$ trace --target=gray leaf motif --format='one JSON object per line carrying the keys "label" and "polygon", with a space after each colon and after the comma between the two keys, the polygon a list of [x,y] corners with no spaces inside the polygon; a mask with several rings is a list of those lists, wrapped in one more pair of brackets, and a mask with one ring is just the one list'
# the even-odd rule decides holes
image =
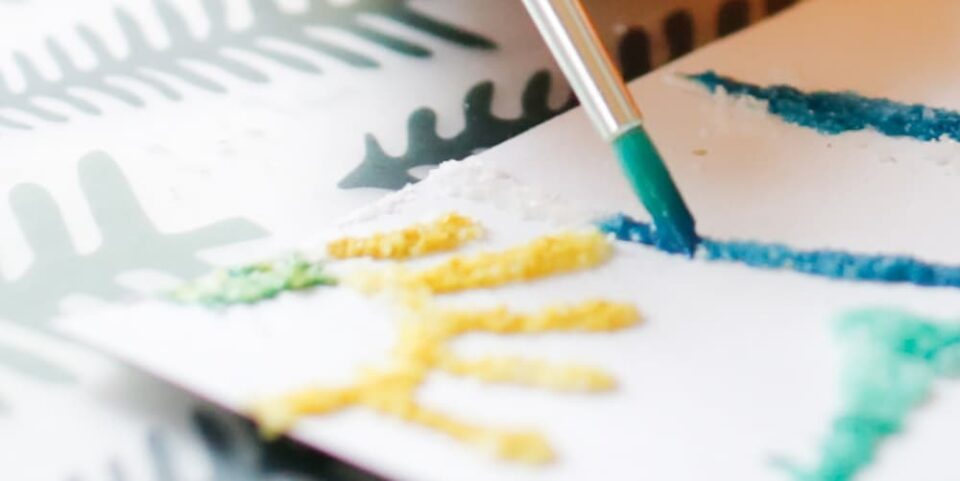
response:
{"label": "gray leaf motif", "polygon": [[465,128],[454,137],[444,138],[437,133],[437,116],[434,110],[426,108],[418,110],[410,115],[407,128],[408,140],[406,152],[397,157],[388,155],[374,136],[366,135],[366,156],[358,166],[339,182],[339,187],[346,189],[369,187],[388,189],[398,189],[417,180],[409,173],[412,168],[427,165],[435,165],[448,160],[461,160],[483,149],[492,147],[517,135],[568,110],[576,104],[573,96],[560,108],[551,108],[548,101],[551,89],[551,77],[549,72],[541,71],[534,74],[528,81],[521,100],[522,114],[514,119],[501,119],[492,113],[492,104],[495,91],[493,83],[488,81],[477,84],[468,91],[463,102],[465,121]]}
{"label": "gray leaf motif", "polygon": [[[196,256],[203,249],[264,237],[267,231],[243,219],[229,219],[189,231],[170,234],[162,233],[153,225],[115,161],[103,153],[91,153],[79,161],[80,184],[102,236],[102,243],[93,253],[81,254],[75,249],[60,209],[48,191],[34,184],[23,184],[12,189],[10,200],[15,217],[35,257],[25,274],[13,279],[0,279],[0,318],[32,328],[42,328],[58,313],[58,303],[70,294],[87,294],[106,300],[117,300],[128,294],[128,290],[116,282],[116,276],[126,271],[145,269],[184,277],[197,276],[210,268]],[[0,344],[0,365],[45,381],[66,381],[72,378],[66,371],[27,352]]]}
{"label": "gray leaf motif", "polygon": [[[103,36],[85,25],[78,25],[76,33],[97,59],[93,69],[80,69],[57,39],[48,38],[46,48],[62,75],[56,81],[41,76],[35,61],[20,53],[14,53],[14,60],[25,82],[25,88],[15,92],[0,78],[0,110],[11,109],[42,121],[66,122],[70,117],[37,103],[41,99],[57,100],[80,112],[98,116],[103,112],[99,106],[77,93],[78,89],[98,92],[131,106],[141,107],[146,103],[142,95],[109,80],[115,78],[130,80],[143,85],[170,100],[180,100],[184,85],[210,92],[225,93],[226,87],[214,78],[194,69],[190,65],[204,65],[249,82],[263,83],[269,81],[267,73],[232,53],[242,53],[264,59],[287,68],[307,73],[319,73],[320,69],[311,58],[276,48],[277,44],[296,47],[359,68],[375,68],[380,64],[373,58],[356,49],[317,37],[309,31],[317,27],[333,28],[347,33],[361,42],[375,45],[398,54],[413,57],[429,57],[432,52],[424,45],[398,37],[362,21],[362,15],[381,17],[442,40],[468,48],[487,49],[495,48],[493,42],[479,35],[425,15],[409,7],[406,0],[358,0],[346,5],[335,6],[328,0],[307,0],[307,10],[286,13],[272,0],[254,0],[250,2],[254,17],[253,23],[242,31],[228,27],[224,0],[201,0],[210,30],[202,37],[195,36],[189,29],[183,14],[166,0],[155,0],[156,12],[170,41],[168,46],[160,47],[150,44],[139,21],[126,9],[119,7],[115,10],[116,19],[129,47],[129,53],[121,58],[111,53]],[[29,122],[0,116],[0,128],[28,130],[33,127]]]}

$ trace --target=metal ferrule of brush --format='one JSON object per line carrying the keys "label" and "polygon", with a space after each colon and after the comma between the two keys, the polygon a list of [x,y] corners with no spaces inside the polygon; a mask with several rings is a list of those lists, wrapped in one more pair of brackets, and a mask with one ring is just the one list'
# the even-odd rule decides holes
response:
{"label": "metal ferrule of brush", "polygon": [[523,0],[527,8],[578,98],[591,120],[606,140],[612,140],[627,130],[641,124],[640,112],[603,45],[589,17],[580,0]]}

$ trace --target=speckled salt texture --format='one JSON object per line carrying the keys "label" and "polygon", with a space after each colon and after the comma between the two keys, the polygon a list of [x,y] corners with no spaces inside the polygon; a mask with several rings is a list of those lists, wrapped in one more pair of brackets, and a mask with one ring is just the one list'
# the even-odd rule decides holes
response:
{"label": "speckled salt texture", "polygon": [[[801,84],[799,78],[793,81],[775,81],[771,87],[762,87],[716,75],[711,72],[694,75],[684,75],[677,72],[660,75],[663,83],[673,88],[693,93],[707,89],[712,97],[711,107],[700,113],[711,120],[710,127],[701,129],[698,133],[700,139],[737,134],[757,134],[756,116],[774,117],[778,120],[760,128],[764,134],[775,137],[783,134],[778,127],[781,122],[818,131],[824,134],[824,143],[831,147],[835,141],[829,138],[840,134],[865,139],[850,144],[880,163],[895,163],[905,159],[918,158],[944,168],[946,175],[960,175],[960,133],[953,132],[936,135],[931,133],[950,129],[957,112],[927,106],[902,104],[890,100],[862,97],[853,92],[804,92],[791,86]],[[922,113],[912,121],[920,125],[900,129],[888,126],[893,122],[887,116],[904,115],[922,107]],[[793,107],[776,95],[781,90],[787,90],[801,101],[809,101],[809,108]],[[863,112],[841,111],[830,102],[864,103]],[[879,147],[869,141],[872,135],[884,135],[890,140]],[[774,97],[777,102],[774,106],[764,95]],[[728,84],[737,90],[732,94],[728,88]],[[857,117],[862,112],[864,119]]]}
{"label": "speckled salt texture", "polygon": [[394,214],[403,206],[422,195],[440,196],[471,201],[519,214],[523,219],[549,222],[558,226],[583,225],[603,216],[603,212],[581,208],[558,194],[550,193],[523,182],[501,169],[486,165],[477,156],[460,161],[447,161],[431,171],[427,177],[418,184],[409,184],[399,191],[351,215],[341,223],[342,227],[370,221],[379,217]]}

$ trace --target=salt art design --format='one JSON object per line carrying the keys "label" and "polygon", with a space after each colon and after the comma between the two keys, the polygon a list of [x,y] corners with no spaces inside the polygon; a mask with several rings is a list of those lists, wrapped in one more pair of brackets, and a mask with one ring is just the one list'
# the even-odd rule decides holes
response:
{"label": "salt art design", "polygon": [[[934,382],[939,378],[956,378],[960,373],[960,325],[933,321],[902,311],[873,309],[854,312],[842,318],[838,325],[839,334],[849,351],[843,368],[842,411],[835,419],[821,447],[818,463],[810,468],[785,462],[780,464],[798,481],[847,481],[853,479],[872,462],[883,441],[903,430],[907,416],[930,396]],[[889,137],[906,137],[921,141],[960,140],[960,112],[918,104],[907,104],[887,99],[865,97],[853,92],[803,91],[787,85],[757,86],[708,71],[687,77],[714,92],[723,91],[732,96],[749,97],[764,102],[768,112],[786,122],[830,135],[869,129]],[[783,245],[748,242],[716,241],[704,238],[697,256],[713,261],[736,262],[759,268],[788,269],[807,274],[848,280],[903,283],[935,287],[960,288],[960,266],[941,265],[905,256],[848,253],[841,251],[798,251]],[[649,226],[621,215],[605,221],[602,228],[620,239],[656,246],[656,235]]]}
{"label": "salt art design", "polygon": [[[88,253],[79,253],[74,245],[60,209],[49,192],[35,184],[20,184],[11,191],[10,200],[13,213],[33,253],[33,262],[23,274],[13,279],[0,279],[0,319],[7,319],[31,327],[41,327],[58,314],[58,303],[70,294],[85,294],[108,300],[122,299],[133,291],[117,282],[116,277],[123,272],[144,269],[167,273],[182,278],[190,278],[210,269],[209,265],[197,256],[198,252],[212,247],[262,238],[267,232],[245,219],[231,218],[183,232],[164,233],[153,224],[116,162],[105,153],[94,152],[81,159],[78,166],[80,185],[103,239],[97,249]],[[152,256],[142,256],[143,251],[150,251]]]}
{"label": "salt art design", "polygon": [[[416,401],[416,392],[430,373],[438,371],[493,383],[508,383],[562,392],[602,392],[615,388],[615,380],[601,369],[577,364],[560,364],[537,359],[492,356],[473,359],[461,357],[448,346],[453,339],[475,331],[509,335],[555,332],[611,332],[631,327],[641,320],[634,305],[599,299],[549,306],[533,313],[510,310],[507,306],[471,310],[440,307],[433,301],[437,296],[482,288],[493,288],[593,268],[608,260],[613,251],[610,242],[597,230],[544,236],[515,247],[470,255],[454,255],[433,266],[415,270],[398,261],[378,270],[355,273],[339,283],[370,294],[386,293],[399,310],[399,335],[387,364],[363,369],[355,381],[345,386],[311,387],[257,402],[252,411],[263,432],[271,438],[285,432],[304,416],[318,416],[353,407],[361,407],[445,433],[455,439],[485,450],[503,459],[527,463],[548,463],[555,455],[547,440],[537,431],[481,426],[423,406]],[[415,225],[403,230],[364,237],[338,239],[326,245],[330,257],[341,259],[361,257],[405,259],[452,250],[478,237],[480,228],[475,222],[455,213],[431,223]]]}
{"label": "salt art design", "polygon": [[[822,447],[819,464],[812,468],[801,468],[789,463],[781,463],[799,481],[849,481],[873,461],[877,449],[886,438],[900,432],[909,413],[928,397],[936,377],[955,377],[960,374],[960,325],[949,326],[899,311],[865,310],[852,313],[841,320],[839,331],[846,344],[852,347],[848,361],[844,368],[843,411],[836,419]],[[695,257],[710,261],[735,262],[762,269],[787,269],[806,274],[846,280],[917,284],[921,286],[960,287],[960,267],[935,265],[907,257],[854,254],[838,251],[798,251],[782,245],[751,242],[726,242],[702,238]],[[636,221],[624,215],[618,215],[601,223],[601,229],[624,241],[657,246],[656,234],[650,225]]]}
{"label": "salt art design", "polygon": [[[407,150],[399,155],[389,155],[375,136],[368,134],[365,139],[365,156],[361,162],[337,184],[342,189],[367,188],[379,188],[395,190],[418,181],[410,172],[415,167],[436,165],[449,160],[462,160],[485,149],[493,147],[569,110],[578,104],[573,96],[556,108],[550,106],[548,100],[552,88],[549,71],[539,71],[529,78],[521,100],[522,113],[514,119],[504,119],[493,115],[492,108],[495,85],[488,81],[478,83],[467,92],[463,102],[464,108],[465,128],[452,137],[444,138],[437,133],[437,114],[433,109],[425,108],[414,111],[407,120]],[[659,64],[651,49],[652,39],[643,26],[630,26],[618,41],[617,55],[624,78],[631,80],[649,72]],[[694,20],[690,12],[681,9],[673,12],[664,18],[661,25],[669,52],[669,59],[675,59],[693,50],[696,45]],[[718,13],[718,37],[740,30],[750,22],[748,3],[735,0],[722,5]],[[795,0],[767,0],[764,15],[776,13],[793,4]]]}
{"label": "salt art design", "polygon": [[907,416],[930,397],[935,380],[960,377],[960,323],[929,320],[907,312],[891,310],[871,309],[853,312],[841,318],[838,324],[838,332],[847,351],[842,373],[843,382],[841,412],[837,415],[821,445],[819,463],[809,468],[782,463],[797,481],[850,481],[872,462],[883,441],[903,430]]}

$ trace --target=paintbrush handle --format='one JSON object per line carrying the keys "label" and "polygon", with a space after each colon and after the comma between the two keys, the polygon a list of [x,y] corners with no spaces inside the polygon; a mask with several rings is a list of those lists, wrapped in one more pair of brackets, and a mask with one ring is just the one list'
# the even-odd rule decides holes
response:
{"label": "paintbrush handle", "polygon": [[583,107],[598,130],[606,140],[612,140],[625,131],[641,123],[641,115],[618,70],[613,64],[580,0],[524,0],[526,7]]}

